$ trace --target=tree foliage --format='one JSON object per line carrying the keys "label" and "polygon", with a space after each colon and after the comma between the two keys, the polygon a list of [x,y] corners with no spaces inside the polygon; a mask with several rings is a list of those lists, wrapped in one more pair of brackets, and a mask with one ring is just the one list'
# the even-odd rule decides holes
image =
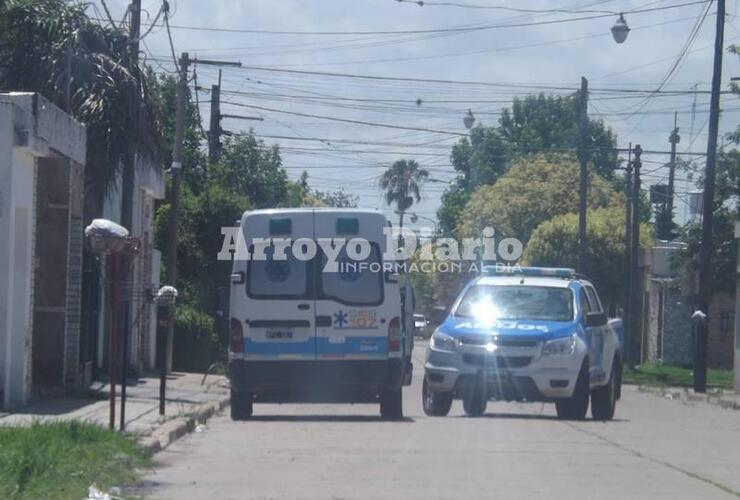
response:
{"label": "tree foliage", "polygon": [[104,193],[113,184],[125,154],[141,153],[157,159],[162,145],[157,116],[151,105],[152,101],[146,79],[137,80],[139,69],[134,62],[126,33],[95,22],[86,14],[90,4],[57,0],[7,0],[0,3],[0,88],[13,90],[39,92],[59,107],[67,110],[67,87],[69,91],[71,114],[87,126],[87,156],[85,179],[88,190],[100,202]]}
{"label": "tree foliage", "polygon": [[248,196],[252,203],[252,208],[273,208],[283,205],[288,195],[287,189],[288,181],[287,173],[283,166],[278,146],[267,146],[251,132],[229,137],[225,142],[219,163],[213,167],[210,177],[216,182],[233,192]]}
{"label": "tree foliage", "polygon": [[[712,263],[711,267],[713,290],[732,293],[735,289],[736,264],[737,260],[737,246],[734,233],[734,227],[739,215],[738,204],[740,200],[740,150],[734,149],[728,151],[720,151],[717,158],[716,175],[716,183],[714,203],[714,222],[712,230]],[[686,244],[686,249],[682,251],[674,263],[675,267],[682,268],[684,272],[693,273],[698,271],[701,242],[701,225],[697,223],[690,223],[685,226],[680,237]],[[697,183],[699,187],[703,186],[704,181],[701,177]]]}
{"label": "tree foliage", "polygon": [[421,167],[415,160],[407,160],[403,159],[395,162],[383,173],[380,179],[379,184],[380,189],[384,191],[384,196],[386,203],[390,206],[395,204],[397,212],[400,212],[400,226],[403,226],[403,214],[416,202],[420,201],[422,187],[429,177],[429,172]]}
{"label": "tree foliage", "polygon": [[[526,244],[537,225],[556,216],[578,211],[579,165],[574,158],[560,154],[545,155],[539,154],[520,158],[513,163],[509,171],[493,185],[481,187],[474,192],[461,217],[457,231],[460,237],[473,237],[479,235],[481,230],[489,226],[493,226],[497,234],[517,238]],[[589,175],[588,207],[593,209],[624,204],[623,197],[614,190],[608,182],[595,173]],[[624,211],[619,220],[624,220]]]}
{"label": "tree foliage", "polygon": [[[459,175],[442,197],[442,204],[437,213],[442,233],[451,235],[460,222],[459,218],[473,191],[482,185],[492,185],[507,172],[513,162],[520,156],[547,151],[558,152],[574,150],[579,143],[578,120],[578,100],[574,97],[549,96],[541,94],[515,100],[511,108],[504,108],[498,126],[477,126],[472,129],[469,137],[462,138],[452,149],[450,160]],[[588,120],[587,150],[590,169],[606,179],[613,180],[618,161],[616,148],[616,135],[600,120]]]}
{"label": "tree foliage", "polygon": [[[200,126],[200,119],[199,112],[188,87],[185,102],[185,122],[182,159],[182,175],[183,181],[194,193],[198,193],[206,184],[208,168],[206,155],[200,146],[205,138]],[[159,118],[164,141],[163,153],[162,158],[164,165],[171,166],[174,142],[176,113],[172,112],[177,108],[177,90],[178,84],[176,78],[169,74],[155,74],[151,69],[147,69],[146,76],[152,96],[152,106],[155,113]]]}
{"label": "tree foliage", "polygon": [[[625,283],[625,238],[624,207],[613,206],[588,211],[587,217],[587,230],[588,250],[586,256],[586,272],[593,281],[604,301],[611,304],[622,303]],[[567,213],[555,217],[540,224],[533,233],[526,246],[522,261],[528,265],[554,267],[576,267],[578,252],[578,213]],[[643,248],[650,248],[653,239],[651,225],[641,223],[640,243]]]}

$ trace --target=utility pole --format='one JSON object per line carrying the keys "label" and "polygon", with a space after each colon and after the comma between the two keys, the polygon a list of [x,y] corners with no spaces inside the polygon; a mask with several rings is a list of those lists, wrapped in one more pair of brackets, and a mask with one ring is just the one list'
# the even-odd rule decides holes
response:
{"label": "utility pole", "polygon": [[586,238],[587,210],[588,178],[587,160],[589,155],[587,151],[588,143],[588,117],[587,113],[588,101],[588,82],[585,77],[581,77],[581,87],[579,95],[579,141],[578,156],[580,163],[579,209],[578,252],[577,270],[581,273],[586,273],[587,237]]}
{"label": "utility pole", "polygon": [[[124,152],[122,179],[121,202],[121,224],[131,232],[131,224],[133,217],[133,204],[135,160],[135,152],[129,149]],[[136,103],[134,107],[134,116],[137,121],[139,105],[138,101],[139,91],[139,78],[138,63],[140,28],[141,12],[141,0],[131,0],[130,9],[130,13],[131,17],[129,31],[129,49],[130,65],[133,70],[134,77],[136,81]],[[128,272],[126,262],[129,259],[124,259],[124,280],[127,279]]]}
{"label": "utility pole", "polygon": [[674,115],[674,127],[669,138],[669,141],[671,145],[671,152],[669,170],[668,190],[667,209],[669,216],[669,228],[673,227],[674,190],[676,162],[676,145],[680,142],[679,129],[677,126],[677,111]]}
{"label": "utility pole", "polygon": [[639,144],[634,147],[633,173],[631,203],[632,207],[631,214],[630,263],[631,268],[629,277],[631,293],[629,335],[626,350],[628,362],[632,366],[639,363],[640,359],[638,352],[641,329],[641,321],[642,285],[640,277],[639,262],[640,230],[640,194],[641,190],[640,181],[641,159],[642,149]]}
{"label": "utility pole", "polygon": [[[631,277],[631,243],[632,221],[632,148],[631,142],[629,145],[625,176],[625,193],[626,197],[625,212],[625,262],[624,275],[626,278],[625,282],[624,297],[623,325],[628,333],[631,323],[632,284]],[[622,361],[628,362],[630,359],[626,358]]]}
{"label": "utility pole", "polygon": [[[196,63],[208,65],[240,67],[241,63],[190,59],[188,52],[183,52],[179,61],[175,131],[173,151],[173,159],[171,169],[172,179],[170,197],[170,207],[167,236],[167,253],[166,257],[167,285],[176,286],[177,274],[177,231],[183,150],[183,146],[185,130],[185,115],[186,101],[188,94],[188,71],[191,64]],[[159,415],[165,415],[166,376],[171,367],[174,330],[174,304],[168,308],[166,323],[167,332],[162,347],[160,374]]]}
{"label": "utility pole", "polygon": [[[701,243],[699,261],[699,288],[698,309],[706,315],[709,315],[709,305],[712,293],[711,287],[712,277],[712,238],[717,146],[723,48],[725,13],[725,0],[717,0],[716,27],[711,95],[703,202],[703,218],[701,236]],[[707,361],[708,347],[708,329],[709,317],[706,321],[701,322],[696,330],[696,345],[694,375],[694,391],[700,393],[706,392]]]}
{"label": "utility pole", "polygon": [[[168,240],[166,262],[167,283],[172,286],[176,286],[177,274],[177,231],[183,147],[185,124],[185,109],[187,94],[188,71],[191,61],[188,53],[184,52],[179,60],[176,113],[175,132],[171,171],[172,179],[171,187],[169,220],[167,236]],[[160,391],[159,412],[161,416],[165,414],[166,375],[170,369],[174,328],[174,318],[175,304],[168,307],[167,330],[166,340],[163,344],[160,371]]]}
{"label": "utility pole", "polygon": [[221,79],[222,73],[220,69],[218,83],[211,86],[211,105],[210,112],[209,135],[209,163],[212,165],[216,163],[219,157],[221,148],[220,137],[222,132],[221,125],[220,98]]}
{"label": "utility pole", "polygon": [[[119,428],[123,432],[125,425],[126,380],[128,360],[128,340],[131,319],[130,315],[133,292],[133,260],[132,256],[127,255],[120,258],[122,270],[123,289],[122,312],[120,324],[121,342],[121,403]],[[123,164],[121,198],[121,224],[132,233],[135,175],[136,149],[129,146],[124,153]],[[132,0],[130,7],[131,17],[129,31],[130,57],[130,64],[135,81],[134,120],[138,126],[139,114],[140,76],[138,69],[138,62],[141,13],[141,0]],[[119,304],[114,303],[113,307],[118,307]]]}

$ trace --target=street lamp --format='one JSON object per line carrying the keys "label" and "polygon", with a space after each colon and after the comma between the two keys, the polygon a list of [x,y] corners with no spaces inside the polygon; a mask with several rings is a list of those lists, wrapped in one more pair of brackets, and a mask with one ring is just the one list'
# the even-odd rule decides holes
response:
{"label": "street lamp", "polygon": [[467,129],[471,129],[473,126],[475,122],[475,118],[470,108],[465,116],[464,115],[463,121],[464,125]]}
{"label": "street lamp", "polygon": [[621,44],[625,42],[629,33],[630,29],[627,24],[624,18],[622,13],[620,13],[619,18],[611,29],[612,34],[614,39],[616,43]]}
{"label": "street lamp", "polygon": [[434,227],[434,237],[436,237],[437,236],[439,231],[438,227],[438,223],[436,220],[429,217],[423,216],[416,213],[412,213],[411,216],[411,222],[413,223],[417,223],[419,219],[422,219],[432,223]]}

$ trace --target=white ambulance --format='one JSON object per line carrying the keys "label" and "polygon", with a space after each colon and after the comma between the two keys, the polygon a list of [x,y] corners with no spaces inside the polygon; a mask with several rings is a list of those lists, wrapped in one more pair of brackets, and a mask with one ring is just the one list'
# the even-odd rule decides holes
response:
{"label": "white ambulance", "polygon": [[254,402],[308,402],[379,403],[381,416],[390,419],[402,418],[402,386],[410,384],[413,337],[413,295],[410,286],[403,286],[392,262],[384,262],[388,223],[383,213],[371,210],[304,208],[247,211],[240,220],[240,234],[245,251],[235,256],[231,278],[229,369],[231,381],[231,418],[237,421],[251,417]]}

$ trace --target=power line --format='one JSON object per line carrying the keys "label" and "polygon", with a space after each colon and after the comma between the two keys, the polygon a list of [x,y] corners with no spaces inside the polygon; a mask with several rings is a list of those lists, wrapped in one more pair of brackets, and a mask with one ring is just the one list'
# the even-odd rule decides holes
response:
{"label": "power line", "polygon": [[[546,46],[601,37],[611,37],[610,32],[600,32],[582,36],[518,45],[506,46],[439,54],[378,59],[344,61],[321,63],[308,63],[283,65],[279,67],[334,66],[341,65],[397,62],[434,59],[492,53]],[[244,53],[249,57],[257,57],[265,55],[279,55],[318,50],[311,48],[303,48],[290,51],[277,51],[262,53]],[[676,23],[696,18],[692,17],[683,18],[631,28],[634,31]],[[369,46],[367,44],[363,45],[336,46],[332,49],[344,49],[359,48]],[[414,39],[405,39],[395,43],[404,43],[408,41],[418,41]],[[387,42],[377,46],[387,45]],[[322,52],[327,48],[321,48]],[[198,49],[191,49],[198,52]]]}
{"label": "power line", "polygon": [[348,123],[377,127],[427,132],[464,137],[468,135],[463,133],[425,128],[421,127],[414,127],[386,124],[334,117],[312,114],[281,110],[246,104],[241,103],[229,102],[224,101],[225,103],[237,106],[265,111],[292,115]]}
{"label": "power line", "polygon": [[[476,32],[497,29],[536,26],[558,24],[609,17],[615,13],[603,13],[584,16],[518,23],[511,23],[471,26],[462,26],[427,29],[398,30],[360,31],[291,31],[256,29],[243,29],[177,25],[170,25],[174,29],[231,33],[269,34],[274,35],[301,35],[322,36],[373,35],[419,34],[446,33],[459,33]],[[704,4],[713,0],[700,0],[667,6],[630,10],[631,15],[679,8],[693,5]]]}
{"label": "power line", "polygon": [[[467,85],[530,89],[571,91],[576,92],[577,87],[531,84],[487,82],[481,81],[468,81],[390,76],[384,75],[373,75],[315,71],[259,66],[243,66],[239,69],[269,72],[344,78],[367,80],[396,81],[423,83],[433,83],[449,85]],[[610,88],[598,88],[589,90],[593,92],[620,93],[669,93],[677,95],[710,94],[710,91],[667,91],[663,90]],[[726,94],[731,92],[725,90]]]}
{"label": "power line", "polygon": [[409,3],[418,5],[422,7],[427,6],[439,6],[472,9],[499,10],[521,13],[539,14],[560,13],[574,14],[595,13],[614,15],[618,15],[618,12],[607,10],[598,10],[590,9],[582,10],[555,8],[553,9],[528,9],[497,5],[485,5],[456,2],[444,2],[429,0],[394,0],[399,3]]}

